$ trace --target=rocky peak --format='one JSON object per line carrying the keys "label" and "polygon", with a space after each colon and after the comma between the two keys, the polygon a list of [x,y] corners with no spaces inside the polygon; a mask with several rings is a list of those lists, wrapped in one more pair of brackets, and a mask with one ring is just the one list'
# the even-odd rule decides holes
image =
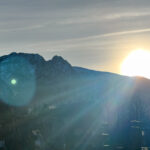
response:
{"label": "rocky peak", "polygon": [[65,60],[60,56],[55,56],[51,59],[53,60],[50,60],[50,63],[53,65],[59,66],[60,67],[71,68],[71,65]]}
{"label": "rocky peak", "polygon": [[29,61],[31,64],[37,64],[45,62],[44,58],[38,54],[33,54],[23,53],[19,53],[14,52],[10,53],[9,55],[7,55],[0,57],[0,61],[1,61],[10,57],[22,57]]}
{"label": "rocky peak", "polygon": [[49,59],[48,63],[51,67],[54,71],[55,69],[55,72],[67,73],[71,73],[73,71],[73,67],[70,65],[72,64],[70,64],[60,56],[55,56],[50,60]]}
{"label": "rocky peak", "polygon": [[[60,56],[54,56],[51,60],[47,61],[45,61],[45,60],[41,55],[37,54],[20,53],[13,52],[11,54],[0,57],[0,64],[3,60],[8,59],[14,57],[13,60],[16,58],[18,61],[18,57],[20,57],[19,59],[23,58],[29,62],[34,68],[36,73],[36,77],[39,78],[54,77],[62,75],[67,75],[71,74],[74,70],[72,66],[65,60]],[[18,64],[19,66],[21,65],[19,64]]]}

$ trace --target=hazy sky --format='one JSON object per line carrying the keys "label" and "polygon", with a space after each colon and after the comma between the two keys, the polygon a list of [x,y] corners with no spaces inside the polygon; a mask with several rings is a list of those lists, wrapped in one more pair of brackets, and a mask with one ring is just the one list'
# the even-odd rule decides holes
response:
{"label": "hazy sky", "polygon": [[50,59],[56,54],[62,56],[69,61],[72,65],[85,67],[93,69],[115,72],[119,72],[120,64],[127,55],[130,52],[135,49],[150,49],[150,0],[0,0],[0,55],[8,54],[13,51],[19,52],[38,53],[45,57],[45,59]]}

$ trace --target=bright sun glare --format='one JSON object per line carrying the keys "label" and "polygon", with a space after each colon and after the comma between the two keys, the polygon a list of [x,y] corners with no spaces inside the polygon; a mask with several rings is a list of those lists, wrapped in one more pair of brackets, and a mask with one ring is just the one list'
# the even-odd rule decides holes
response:
{"label": "bright sun glare", "polygon": [[142,76],[148,78],[150,78],[150,51],[144,50],[136,50],[132,52],[131,52],[125,59],[121,65],[121,74],[129,76]]}

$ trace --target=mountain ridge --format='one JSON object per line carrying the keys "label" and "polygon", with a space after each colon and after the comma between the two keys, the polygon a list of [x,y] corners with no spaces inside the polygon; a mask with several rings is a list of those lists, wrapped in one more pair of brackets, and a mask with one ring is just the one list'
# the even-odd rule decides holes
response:
{"label": "mountain ridge", "polygon": [[[120,74],[107,71],[101,71],[89,69],[82,67],[77,66],[73,66],[61,56],[55,55],[51,58],[53,59],[46,60],[40,55],[36,53],[25,53],[19,52],[21,53],[13,52],[7,55],[0,56],[0,62],[7,58],[14,56],[19,56],[20,58],[20,56],[25,58],[29,60],[31,64],[37,64],[35,63],[51,67],[53,66],[58,67],[58,65],[61,72],[61,68],[62,70],[64,65],[66,68],[66,70],[63,71],[67,71],[67,69],[69,69],[73,68],[76,71],[82,73],[92,73],[90,72],[97,74],[101,73],[105,74],[109,74],[121,76],[127,77],[131,78],[128,76],[122,75],[120,75]],[[134,78],[144,78],[146,79],[148,78],[142,77],[135,76],[137,77]],[[133,79],[134,77],[130,77]],[[57,69],[56,67],[55,69]]]}

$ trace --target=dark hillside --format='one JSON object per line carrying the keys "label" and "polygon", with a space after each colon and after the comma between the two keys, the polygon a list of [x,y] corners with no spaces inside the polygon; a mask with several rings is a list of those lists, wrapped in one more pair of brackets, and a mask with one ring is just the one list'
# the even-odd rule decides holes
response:
{"label": "dark hillside", "polygon": [[54,56],[52,60],[45,61],[43,57],[37,54],[13,53],[9,55],[0,57],[0,139],[0,148],[10,150],[71,150],[100,150],[107,149],[114,150],[119,149],[132,150],[139,149],[142,147],[150,146],[150,133],[149,129],[150,121],[150,81],[147,79],[138,77],[132,78],[111,73],[94,71],[78,67],[74,67],[61,57],[59,56]]}

